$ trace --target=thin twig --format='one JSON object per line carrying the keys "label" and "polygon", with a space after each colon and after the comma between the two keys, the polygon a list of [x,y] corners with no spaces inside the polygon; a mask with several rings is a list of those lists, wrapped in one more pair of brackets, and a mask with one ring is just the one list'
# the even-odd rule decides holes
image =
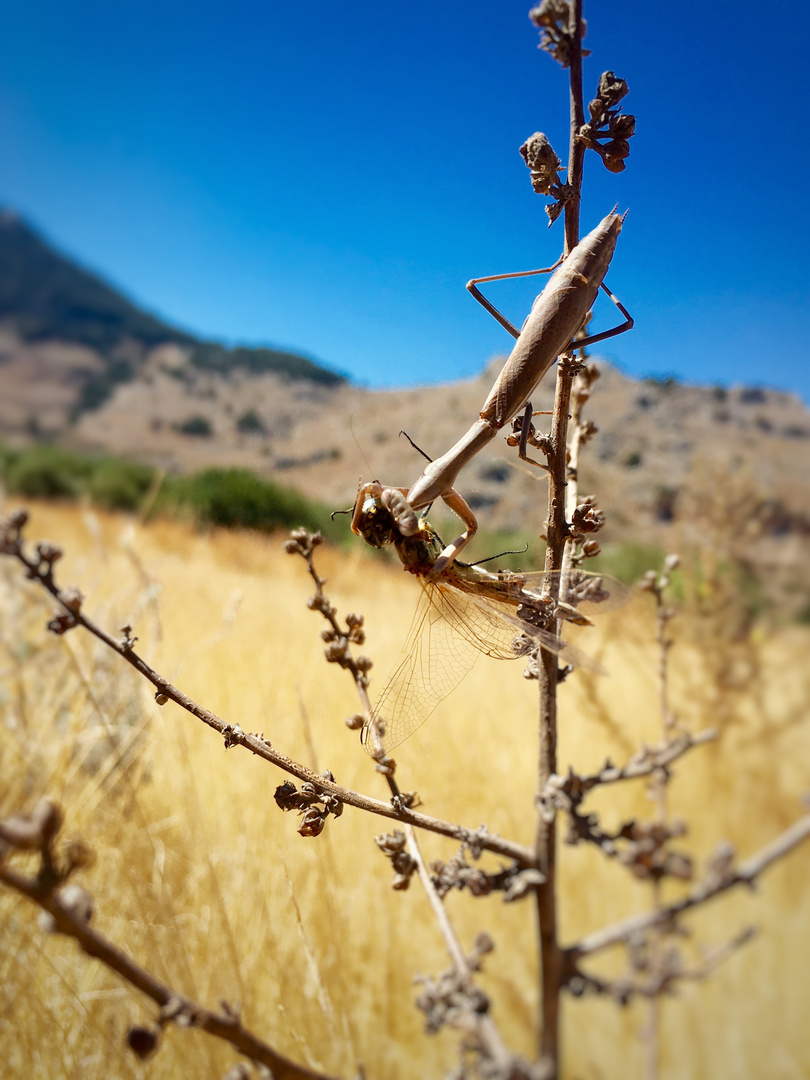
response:
{"label": "thin twig", "polygon": [[[450,1014],[463,1019],[464,1030],[476,1032],[480,1054],[506,1076],[512,1060],[488,1008],[481,1008],[483,994],[475,985],[472,965],[465,955],[436,885],[425,864],[414,828],[407,824],[404,833],[378,837],[377,842],[383,852],[393,860],[396,869],[395,888],[406,888],[413,870],[417,873],[453,963],[449,994],[456,1002]],[[364,643],[363,616],[351,613],[345,617],[347,631],[342,628],[337,618],[337,612],[324,591],[325,580],[317,572],[313,553],[321,541],[320,534],[312,534],[304,529],[297,529],[285,546],[288,553],[301,556],[316,587],[316,594],[309,602],[309,607],[320,612],[331,626],[324,639],[329,642],[326,657],[349,672],[355,684],[364,716],[370,716],[372,710],[368,692],[368,671],[371,665],[367,658],[354,656],[350,645]],[[407,797],[402,795],[394,779],[396,763],[386,755],[381,740],[373,757],[391,789],[394,803],[407,806]],[[409,857],[403,863],[403,840]],[[459,1001],[465,1002],[466,1008],[458,1009]]]}
{"label": "thin twig", "polygon": [[42,858],[42,868],[36,877],[29,877],[12,868],[3,857],[8,851],[0,851],[0,882],[36,903],[50,916],[52,931],[74,938],[85,954],[98,960],[160,1006],[160,1024],[172,1022],[181,1027],[197,1028],[229,1043],[249,1059],[267,1066],[277,1080],[335,1080],[328,1074],[310,1069],[285,1058],[243,1025],[237,1011],[213,1011],[164,984],[103,935],[89,925],[92,901],[88,894],[74,886],[59,888],[65,876],[56,872],[51,846],[55,832],[38,838],[37,845],[32,844],[32,819],[45,808],[61,822],[61,814],[53,803],[45,800],[32,816],[18,815],[0,824],[0,838],[3,844],[26,850],[38,845]]}
{"label": "thin twig", "polygon": [[[274,748],[264,735],[245,733],[238,724],[231,725],[186,695],[146,663],[134,650],[128,628],[123,640],[117,640],[81,612],[79,595],[73,590],[62,590],[55,582],[53,576],[53,559],[29,559],[22,550],[22,539],[7,528],[4,536],[0,536],[0,553],[15,556],[26,569],[26,576],[46,589],[67,612],[52,621],[51,628],[60,634],[80,625],[120,656],[157,689],[156,700],[162,705],[171,700],[221,735],[227,748],[240,746],[313,787],[317,792],[346,805],[449,837],[476,850],[485,850],[514,860],[526,867],[534,867],[534,853],[528,848],[480,829],[469,829],[410,809],[401,801],[386,803],[344,787],[300,764]],[[59,549],[48,549],[47,554]],[[46,545],[40,545],[40,553]]]}
{"label": "thin twig", "polygon": [[773,863],[783,857],[810,836],[810,814],[806,814],[753,856],[735,869],[730,867],[723,872],[710,874],[682,898],[651,912],[635,915],[588,935],[565,949],[566,953],[576,958],[597,953],[626,942],[634,936],[651,928],[671,924],[677,917],[740,884],[751,885],[759,875]]}
{"label": "thin twig", "polygon": [[[422,856],[415,833],[409,825],[405,830],[409,852],[416,863],[416,870],[447,947],[457,973],[461,980],[470,986],[474,986],[474,973],[465,955],[444,905]],[[502,1070],[506,1068],[512,1060],[512,1056],[507,1048],[491,1015],[488,1010],[473,1013],[475,1027],[486,1057]]]}

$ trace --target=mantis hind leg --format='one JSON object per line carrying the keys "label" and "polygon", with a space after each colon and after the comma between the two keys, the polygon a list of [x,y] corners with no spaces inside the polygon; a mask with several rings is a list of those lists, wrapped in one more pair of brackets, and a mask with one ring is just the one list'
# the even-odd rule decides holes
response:
{"label": "mantis hind leg", "polygon": [[562,256],[551,267],[489,276],[473,279],[467,283],[466,288],[471,294],[516,340],[519,336],[520,332],[480,291],[477,287],[478,284],[494,281],[511,279],[549,273],[555,270],[562,262]]}
{"label": "mantis hind leg", "polygon": [[571,344],[571,348],[580,349],[623,333],[631,329],[634,325],[634,320],[624,306],[603,282],[600,287],[611,299],[625,317],[625,322],[609,330],[578,340],[574,340]]}

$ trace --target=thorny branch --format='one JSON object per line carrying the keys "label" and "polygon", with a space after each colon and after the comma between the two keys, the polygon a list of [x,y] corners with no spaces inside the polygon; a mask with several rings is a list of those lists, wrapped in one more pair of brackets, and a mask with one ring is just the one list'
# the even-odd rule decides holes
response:
{"label": "thorny branch", "polygon": [[[243,1025],[238,1010],[223,1004],[220,1012],[211,1010],[164,984],[90,924],[94,914],[94,898],[80,886],[67,883],[71,873],[90,862],[89,851],[74,840],[62,854],[53,847],[63,819],[61,810],[50,799],[43,799],[31,814],[16,814],[0,823],[0,881],[40,906],[47,914],[44,929],[74,938],[86,955],[99,961],[157,1004],[160,1010],[156,1027],[132,1027],[128,1033],[127,1044],[138,1057],[145,1059],[157,1050],[162,1029],[171,1022],[180,1028],[199,1029],[227,1042],[247,1058],[268,1068],[276,1080],[335,1080],[327,1074],[299,1065],[280,1054]],[[38,851],[41,864],[35,876],[28,876],[8,865],[8,859],[13,851]]]}
{"label": "thorny branch", "polygon": [[122,627],[123,638],[117,640],[81,612],[82,596],[77,589],[61,589],[54,580],[54,563],[63,555],[60,549],[46,542],[37,544],[36,557],[30,558],[24,553],[22,532],[28,517],[26,510],[16,510],[0,527],[0,553],[14,557],[25,567],[27,578],[40,584],[54,597],[64,610],[47,624],[54,633],[61,634],[79,625],[105,644],[133,667],[156,688],[156,701],[160,706],[171,700],[223,736],[226,748],[240,746],[311,786],[313,790],[339,803],[446,836],[468,846],[472,852],[488,851],[512,859],[525,866],[533,866],[534,857],[530,849],[489,833],[483,828],[472,830],[410,809],[402,799],[386,803],[339,785],[327,776],[321,776],[275,749],[263,734],[246,734],[238,724],[230,724],[195,702],[148,665],[135,651],[131,627]]}

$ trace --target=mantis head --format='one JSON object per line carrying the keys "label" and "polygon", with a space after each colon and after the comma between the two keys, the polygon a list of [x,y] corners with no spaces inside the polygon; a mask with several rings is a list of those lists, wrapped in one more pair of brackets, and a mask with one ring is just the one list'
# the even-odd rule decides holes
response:
{"label": "mantis head", "polygon": [[377,481],[364,484],[359,484],[354,508],[351,527],[354,534],[362,536],[372,547],[381,548],[403,536],[413,536],[418,532],[419,526],[416,515],[406,498],[404,492],[394,488],[385,488]]}

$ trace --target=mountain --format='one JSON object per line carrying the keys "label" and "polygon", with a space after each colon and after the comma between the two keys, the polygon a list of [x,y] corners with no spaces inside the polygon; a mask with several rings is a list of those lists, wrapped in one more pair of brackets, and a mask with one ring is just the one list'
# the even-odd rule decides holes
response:
{"label": "mountain", "polygon": [[[425,464],[399,434],[403,430],[433,458],[443,454],[475,420],[503,360],[495,358],[476,378],[445,385],[386,391],[363,389],[297,355],[260,349],[233,349],[199,341],[144,313],[104,283],[51,250],[29,227],[7,214],[0,221],[0,441],[51,440],[73,449],[103,451],[140,460],[176,473],[212,467],[247,467],[337,509],[352,505],[359,474],[398,486],[411,486]],[[688,386],[673,379],[635,380],[604,363],[587,412],[600,431],[586,446],[579,474],[581,494],[597,493],[609,521],[599,540],[695,551],[717,567],[732,557],[760,577],[780,578],[797,603],[810,609],[808,542],[810,527],[810,412],[795,395],[750,387]],[[459,488],[478,516],[482,532],[538,534],[546,517],[544,473],[521,464],[499,436],[461,472]],[[555,380],[550,375],[532,396],[535,409],[550,409]],[[436,504],[430,519],[448,535],[457,527]]]}
{"label": "mountain", "polygon": [[325,385],[339,385],[345,378],[297,354],[265,348],[228,348],[215,342],[202,341],[143,311],[93,273],[83,269],[53,249],[38,233],[9,209],[0,211],[0,325],[26,345],[56,342],[90,351],[103,362],[80,365],[74,372],[77,395],[73,415],[99,406],[108,398],[117,384],[135,379],[151,349],[171,344],[183,349],[191,366],[225,375],[235,370],[276,373]]}

